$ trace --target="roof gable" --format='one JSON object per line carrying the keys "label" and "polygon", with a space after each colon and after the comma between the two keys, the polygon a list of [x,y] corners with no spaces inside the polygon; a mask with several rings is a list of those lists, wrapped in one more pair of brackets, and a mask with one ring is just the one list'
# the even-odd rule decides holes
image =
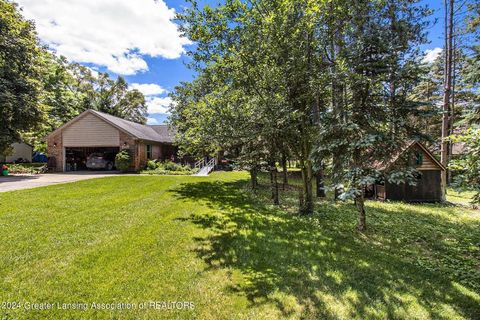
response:
{"label": "roof gable", "polygon": [[424,145],[417,141],[411,141],[407,142],[402,148],[387,161],[380,162],[380,161],[375,162],[373,165],[374,168],[381,171],[387,170],[393,166],[401,157],[406,152],[416,146],[421,150],[422,150],[425,155],[442,170],[447,170]]}
{"label": "roof gable", "polygon": [[138,139],[145,140],[153,141],[162,142],[159,136],[156,131],[149,126],[137,123],[120,118],[104,113],[93,110],[89,110],[94,114],[100,118],[121,130],[128,134],[129,134]]}
{"label": "roof gable", "polygon": [[433,154],[433,153],[428,150],[424,145],[416,141],[414,145],[419,147],[432,161],[433,162],[442,170],[446,170],[445,166],[442,165],[440,161],[439,162]]}
{"label": "roof gable", "polygon": [[[153,126],[145,125],[133,122],[91,109],[90,108],[55,130],[46,137],[50,136],[66,128],[89,114],[93,115],[112,126],[125,133],[137,139],[158,142],[169,143],[173,142],[174,133],[165,125]],[[160,128],[154,128],[156,127],[162,127]]]}

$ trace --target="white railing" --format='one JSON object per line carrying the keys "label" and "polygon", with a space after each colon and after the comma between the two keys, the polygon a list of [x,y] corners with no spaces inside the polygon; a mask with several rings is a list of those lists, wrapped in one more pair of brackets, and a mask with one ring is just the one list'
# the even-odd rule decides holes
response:
{"label": "white railing", "polygon": [[215,157],[211,159],[210,159],[206,165],[206,166],[211,167],[212,167],[213,170],[213,168],[216,164],[216,159]]}
{"label": "white railing", "polygon": [[214,169],[214,168],[217,163],[216,159],[215,157],[208,160],[208,158],[204,158],[196,162],[195,161],[194,168],[197,168],[199,172],[204,168],[207,168],[207,174]]}
{"label": "white railing", "polygon": [[196,162],[195,161],[194,168],[198,168],[199,170],[201,169],[207,164],[206,159],[207,158],[204,158],[200,160]]}

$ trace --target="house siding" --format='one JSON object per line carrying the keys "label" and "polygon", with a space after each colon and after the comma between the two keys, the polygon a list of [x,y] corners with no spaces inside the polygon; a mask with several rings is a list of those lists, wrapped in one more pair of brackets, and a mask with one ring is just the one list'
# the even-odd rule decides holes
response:
{"label": "house siding", "polygon": [[119,146],[120,135],[119,130],[97,117],[91,114],[88,114],[70,125],[63,130],[63,147],[108,147]]}
{"label": "house siding", "polygon": [[428,152],[417,143],[404,152],[409,152],[408,156],[400,158],[401,162],[397,159],[398,167],[404,167],[408,165],[413,165],[416,160],[415,153],[420,152],[422,155],[422,164],[416,165],[416,169],[420,174],[415,185],[404,183],[399,184],[391,183],[387,180],[384,185],[375,185],[375,195],[378,200],[395,200],[415,202],[439,202],[443,200],[441,175],[444,169],[435,159],[433,155]]}

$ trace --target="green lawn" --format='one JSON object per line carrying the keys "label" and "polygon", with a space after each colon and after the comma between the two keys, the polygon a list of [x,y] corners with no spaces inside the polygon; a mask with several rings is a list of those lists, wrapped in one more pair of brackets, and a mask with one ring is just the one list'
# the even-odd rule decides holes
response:
{"label": "green lawn", "polygon": [[447,201],[457,204],[468,206],[471,206],[471,202],[473,197],[474,197],[475,192],[471,191],[458,192],[453,189],[448,189],[447,192]]}
{"label": "green lawn", "polygon": [[[368,231],[363,235],[355,231],[356,213],[352,204],[320,202],[316,214],[308,218],[295,216],[291,208],[296,204],[295,191],[283,192],[281,209],[268,205],[268,190],[262,190],[255,196],[245,188],[249,177],[244,173],[215,173],[208,177],[136,176],[112,177],[0,194],[0,301],[20,301],[24,306],[15,310],[0,309],[0,319],[58,319],[85,318],[132,319],[137,318],[160,319],[321,319],[383,319],[387,318],[418,319],[472,319],[480,316],[480,212],[452,206],[367,202]],[[195,310],[93,310],[90,303],[141,303],[145,301],[193,301]],[[89,303],[88,310],[25,310],[25,302]]]}

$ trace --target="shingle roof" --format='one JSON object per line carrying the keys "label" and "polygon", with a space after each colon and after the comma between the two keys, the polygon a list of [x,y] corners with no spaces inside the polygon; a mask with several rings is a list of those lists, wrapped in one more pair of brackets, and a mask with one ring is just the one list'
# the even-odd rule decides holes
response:
{"label": "shingle roof", "polygon": [[147,140],[157,141],[158,137],[156,133],[151,127],[126,120],[107,114],[94,110],[90,110],[90,112],[96,115],[117,127],[137,138]]}
{"label": "shingle roof", "polygon": [[61,126],[49,134],[44,138],[45,140],[49,137],[64,129],[73,123],[74,123],[88,114],[92,114],[96,116],[120,130],[132,136],[137,139],[150,141],[164,143],[172,143],[175,135],[176,131],[167,125],[145,125],[137,123],[120,118],[101,112],[95,110],[89,109]]}
{"label": "shingle roof", "polygon": [[377,159],[373,161],[373,168],[377,170],[382,171],[387,169],[398,160],[400,156],[412,146],[416,143],[416,141],[410,140],[409,141],[405,141],[401,147],[397,149],[397,151],[391,155],[388,159],[384,160],[379,160]]}
{"label": "shingle roof", "polygon": [[172,143],[174,139],[176,132],[175,128],[173,128],[167,125],[150,125],[151,128],[157,132],[157,133],[161,138],[163,142],[165,142]]}
{"label": "shingle roof", "polygon": [[170,130],[167,125],[146,125],[140,124],[120,118],[101,112],[94,110],[87,110],[113,125],[138,139],[158,142],[169,143],[173,142],[174,135],[174,131]]}

